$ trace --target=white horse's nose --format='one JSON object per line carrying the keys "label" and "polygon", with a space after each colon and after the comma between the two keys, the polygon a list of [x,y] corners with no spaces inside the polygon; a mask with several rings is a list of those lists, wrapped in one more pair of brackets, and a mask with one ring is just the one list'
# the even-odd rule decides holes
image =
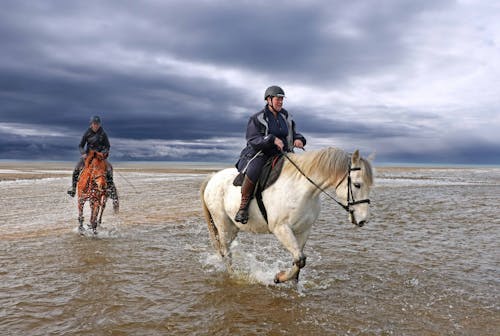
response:
{"label": "white horse's nose", "polygon": [[366,218],[358,221],[355,212],[351,212],[350,214],[349,212],[349,216],[351,223],[359,227],[363,227],[364,225],[368,223],[368,221],[367,217],[363,217]]}

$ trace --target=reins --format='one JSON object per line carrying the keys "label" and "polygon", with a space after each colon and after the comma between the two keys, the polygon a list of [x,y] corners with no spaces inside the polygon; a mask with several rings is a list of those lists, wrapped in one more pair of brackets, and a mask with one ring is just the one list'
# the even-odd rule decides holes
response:
{"label": "reins", "polygon": [[349,167],[347,171],[343,177],[337,185],[336,184],[335,191],[345,179],[347,176],[348,180],[348,190],[347,205],[345,205],[340,202],[334,197],[331,195],[323,188],[316,183],[304,173],[298,165],[288,156],[286,152],[282,151],[281,153],[299,172],[302,175],[313,185],[319,190],[326,195],[336,203],[342,207],[345,211],[350,213],[353,211],[349,208],[353,205],[364,203],[370,203],[369,199],[360,200],[355,202],[354,198],[351,185],[351,181],[350,172],[362,169],[360,167],[356,167],[352,168],[349,162]]}
{"label": "reins", "polygon": [[138,191],[132,183],[126,178],[124,178],[126,177],[119,172],[121,171],[116,170],[116,171],[118,174],[123,179],[133,188],[136,193],[138,193]]}

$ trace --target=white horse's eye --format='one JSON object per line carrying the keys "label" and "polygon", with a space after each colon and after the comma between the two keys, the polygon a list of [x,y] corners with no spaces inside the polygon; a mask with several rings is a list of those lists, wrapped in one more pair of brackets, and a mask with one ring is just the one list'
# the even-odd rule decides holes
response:
{"label": "white horse's eye", "polygon": [[354,187],[359,188],[357,189],[361,188],[361,184],[359,183],[353,183]]}

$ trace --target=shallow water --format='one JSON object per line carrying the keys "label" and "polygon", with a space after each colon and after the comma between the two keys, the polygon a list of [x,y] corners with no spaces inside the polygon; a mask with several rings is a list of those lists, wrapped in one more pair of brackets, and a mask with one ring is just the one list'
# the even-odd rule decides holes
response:
{"label": "shallow water", "polygon": [[379,168],[376,175],[376,185],[372,194],[372,220],[362,229],[351,226],[341,208],[326,199],[305,250],[308,263],[302,272],[299,284],[273,285],[274,273],[291,265],[291,257],[271,235],[241,234],[233,247],[235,274],[229,275],[211,245],[201,212],[198,188],[207,175],[130,172],[115,174],[121,196],[121,213],[114,215],[110,206],[107,210],[97,236],[77,234],[77,202],[64,194],[71,177],[54,179],[0,181],[0,330],[6,335],[235,335],[496,335],[500,329],[500,225],[498,205],[500,200],[500,168],[439,169]]}

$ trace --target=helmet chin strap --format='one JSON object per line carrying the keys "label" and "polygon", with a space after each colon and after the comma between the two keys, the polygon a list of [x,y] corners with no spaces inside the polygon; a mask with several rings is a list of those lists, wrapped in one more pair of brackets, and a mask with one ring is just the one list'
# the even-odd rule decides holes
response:
{"label": "helmet chin strap", "polygon": [[268,101],[268,106],[270,106],[274,112],[278,113],[278,112],[275,108],[272,102],[272,98],[274,97],[271,97],[271,102],[269,103]]}

